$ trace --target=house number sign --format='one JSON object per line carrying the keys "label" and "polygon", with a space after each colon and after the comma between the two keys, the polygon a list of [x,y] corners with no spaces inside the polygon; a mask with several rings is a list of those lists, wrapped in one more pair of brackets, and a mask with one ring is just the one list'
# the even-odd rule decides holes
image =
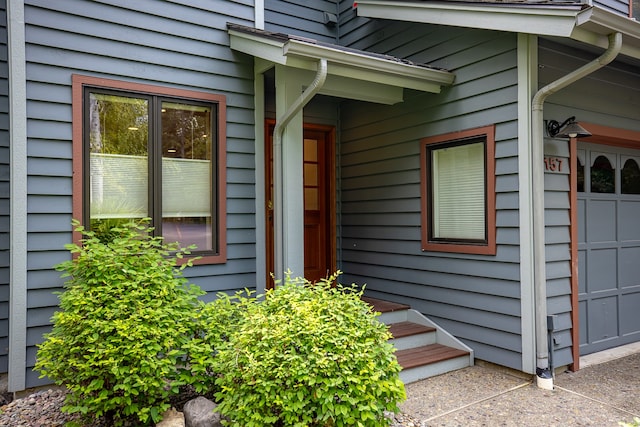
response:
{"label": "house number sign", "polygon": [[565,172],[566,164],[566,159],[564,158],[548,156],[544,157],[545,172],[556,173],[560,173]]}

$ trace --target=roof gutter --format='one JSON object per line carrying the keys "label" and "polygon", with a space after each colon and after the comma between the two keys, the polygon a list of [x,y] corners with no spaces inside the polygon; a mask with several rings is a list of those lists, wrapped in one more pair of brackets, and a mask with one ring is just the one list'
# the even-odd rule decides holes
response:
{"label": "roof gutter", "polygon": [[282,232],[284,223],[283,172],[282,142],[285,129],[293,117],[301,111],[304,107],[322,88],[326,80],[328,72],[327,60],[321,57],[318,61],[317,72],[315,77],[311,84],[304,90],[300,97],[296,99],[282,116],[277,119],[274,129],[273,143],[274,193],[274,259],[275,257],[274,273],[276,279],[282,279],[284,275],[285,243],[286,243]]}
{"label": "roof gutter", "polygon": [[549,363],[549,348],[547,340],[547,301],[545,251],[544,190],[544,179],[543,162],[544,156],[543,107],[547,97],[576,81],[581,79],[612,62],[622,49],[622,35],[619,31],[608,35],[609,46],[601,56],[568,74],[541,88],[534,96],[532,102],[532,118],[531,122],[533,197],[533,229],[534,251],[534,290],[535,312],[536,356],[536,371],[538,387],[545,389],[553,389],[553,376]]}

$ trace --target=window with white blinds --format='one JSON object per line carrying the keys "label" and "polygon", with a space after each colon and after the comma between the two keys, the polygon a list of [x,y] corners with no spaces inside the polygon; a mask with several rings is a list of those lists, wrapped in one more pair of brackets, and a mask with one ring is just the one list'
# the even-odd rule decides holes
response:
{"label": "window with white blinds", "polygon": [[496,254],[495,232],[495,125],[487,126],[423,138],[421,142],[421,197],[422,207],[421,218],[422,250],[427,251],[434,251],[492,255]]}
{"label": "window with white blinds", "polygon": [[181,247],[190,248],[198,263],[226,263],[226,141],[226,99],[223,95],[75,75],[73,79],[73,94],[74,116],[81,120],[74,120],[74,176],[82,177],[82,184],[74,184],[74,216],[104,241],[112,238],[111,230],[124,222],[150,217],[152,228],[150,232],[170,243],[177,242]]}
{"label": "window with white blinds", "polygon": [[486,213],[484,142],[474,143],[431,149],[432,210],[432,239],[479,240],[485,240],[486,236],[485,217]]}

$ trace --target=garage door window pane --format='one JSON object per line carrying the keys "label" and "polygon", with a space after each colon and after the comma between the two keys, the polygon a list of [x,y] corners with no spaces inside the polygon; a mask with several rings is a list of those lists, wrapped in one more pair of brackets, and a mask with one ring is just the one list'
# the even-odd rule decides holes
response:
{"label": "garage door window pane", "polygon": [[623,168],[621,172],[621,189],[623,194],[640,194],[640,169],[637,162],[633,159],[628,159],[624,164]]}
{"label": "garage door window pane", "polygon": [[591,192],[596,193],[615,193],[615,170],[608,158],[605,156],[601,155],[596,158],[591,167]]}
{"label": "garage door window pane", "polygon": [[585,167],[580,158],[578,158],[577,163],[577,191],[580,192],[584,192],[585,179],[584,174]]}

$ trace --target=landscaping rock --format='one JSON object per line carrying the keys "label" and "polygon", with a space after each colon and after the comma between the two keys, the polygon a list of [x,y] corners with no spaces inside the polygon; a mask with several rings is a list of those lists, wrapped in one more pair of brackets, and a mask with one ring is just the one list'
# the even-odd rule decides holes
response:
{"label": "landscaping rock", "polygon": [[222,425],[220,421],[220,414],[214,411],[217,405],[207,398],[201,396],[187,402],[184,406],[183,410],[185,419],[186,427],[221,427]]}
{"label": "landscaping rock", "polygon": [[171,408],[163,414],[163,420],[157,424],[156,423],[156,427],[185,427],[185,418],[183,413],[179,412],[174,408]]}

